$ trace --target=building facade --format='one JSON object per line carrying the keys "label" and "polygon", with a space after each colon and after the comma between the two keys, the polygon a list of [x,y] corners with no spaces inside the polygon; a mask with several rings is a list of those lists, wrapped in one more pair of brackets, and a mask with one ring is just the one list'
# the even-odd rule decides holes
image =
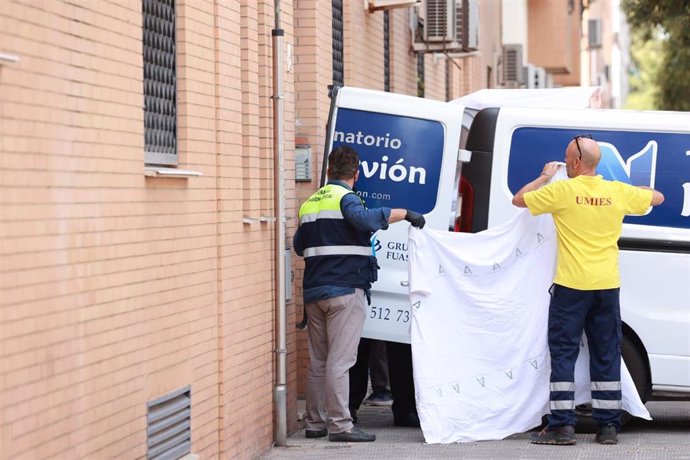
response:
{"label": "building facade", "polygon": [[[299,204],[318,188],[323,166],[325,131],[330,105],[328,85],[336,83],[442,100],[453,99],[478,89],[503,86],[502,0],[449,2],[472,12],[462,46],[429,45],[430,17],[427,2],[360,0],[34,0],[0,0],[0,413],[0,458],[141,458],[161,453],[168,444],[199,458],[251,458],[272,446],[277,423],[274,406],[276,378],[278,259],[274,236],[282,216],[273,196],[277,186],[285,192],[285,245],[290,248]],[[287,431],[297,430],[297,400],[303,395],[307,358],[305,331],[294,328],[302,316],[301,259],[291,255],[287,275]],[[284,181],[275,169],[273,99],[273,48],[271,36],[277,17],[284,32],[283,43]],[[548,48],[530,50],[537,64],[580,74],[572,60],[547,63]],[[567,42],[559,55],[572,53]]]}

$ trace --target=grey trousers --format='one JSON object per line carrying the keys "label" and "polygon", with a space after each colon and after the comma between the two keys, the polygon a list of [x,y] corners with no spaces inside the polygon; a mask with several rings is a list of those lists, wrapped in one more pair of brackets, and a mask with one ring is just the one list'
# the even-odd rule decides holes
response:
{"label": "grey trousers", "polygon": [[304,305],[308,316],[308,346],[310,360],[307,375],[306,416],[306,430],[318,430],[327,428],[331,434],[349,431],[353,426],[348,406],[349,394],[349,369],[356,363],[357,350],[365,319],[366,298],[363,290],[357,288],[354,294],[336,297]]}

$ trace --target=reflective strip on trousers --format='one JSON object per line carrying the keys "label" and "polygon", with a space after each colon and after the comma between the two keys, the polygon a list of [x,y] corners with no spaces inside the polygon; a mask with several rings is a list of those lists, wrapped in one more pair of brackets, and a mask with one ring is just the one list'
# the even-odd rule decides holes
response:
{"label": "reflective strip on trousers", "polygon": [[573,400],[551,400],[550,403],[550,409],[553,410],[574,410],[575,408],[575,401]]}
{"label": "reflective strip on trousers", "polygon": [[622,400],[612,400],[592,399],[592,408],[601,409],[621,409],[622,404]]}
{"label": "reflective strip on trousers", "polygon": [[333,219],[343,219],[343,213],[339,210],[323,210],[315,213],[306,214],[300,217],[300,224],[308,223],[313,222],[320,218]]}
{"label": "reflective strip on trousers", "polygon": [[369,247],[357,246],[322,246],[320,247],[312,247],[304,249],[304,257],[324,256],[339,255],[350,255],[371,256],[373,250]]}
{"label": "reflective strip on trousers", "polygon": [[550,385],[550,391],[554,392],[561,391],[575,391],[575,386],[574,382],[551,382]]}
{"label": "reflective strip on trousers", "polygon": [[591,384],[591,391],[621,391],[621,381],[600,381],[596,382],[592,381]]}

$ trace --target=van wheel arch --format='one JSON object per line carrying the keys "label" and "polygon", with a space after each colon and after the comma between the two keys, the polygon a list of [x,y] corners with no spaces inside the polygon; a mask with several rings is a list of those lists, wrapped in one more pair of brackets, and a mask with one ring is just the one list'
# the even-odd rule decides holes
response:
{"label": "van wheel arch", "polygon": [[644,404],[651,396],[652,381],[651,376],[651,368],[647,351],[639,337],[629,325],[623,322],[622,326],[623,338],[621,345],[621,351],[627,367],[632,376],[641,399]]}

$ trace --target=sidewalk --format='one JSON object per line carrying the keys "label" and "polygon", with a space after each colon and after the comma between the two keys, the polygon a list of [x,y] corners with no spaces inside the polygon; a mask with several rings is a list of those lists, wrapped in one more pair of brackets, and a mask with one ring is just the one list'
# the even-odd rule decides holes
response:
{"label": "sidewalk", "polygon": [[553,446],[533,445],[527,440],[529,433],[517,434],[503,440],[459,444],[429,445],[425,443],[421,429],[394,427],[390,408],[363,406],[358,412],[360,429],[378,435],[374,443],[341,443],[329,442],[327,438],[305,439],[303,430],[298,431],[288,438],[288,447],[275,447],[259,458],[266,459],[446,459],[454,458],[489,459],[573,459],[690,459],[690,402],[651,402],[646,405],[654,420],[650,422],[636,419],[626,425],[619,437],[619,444],[615,446],[603,446],[595,443],[593,434],[577,434],[577,446]]}

